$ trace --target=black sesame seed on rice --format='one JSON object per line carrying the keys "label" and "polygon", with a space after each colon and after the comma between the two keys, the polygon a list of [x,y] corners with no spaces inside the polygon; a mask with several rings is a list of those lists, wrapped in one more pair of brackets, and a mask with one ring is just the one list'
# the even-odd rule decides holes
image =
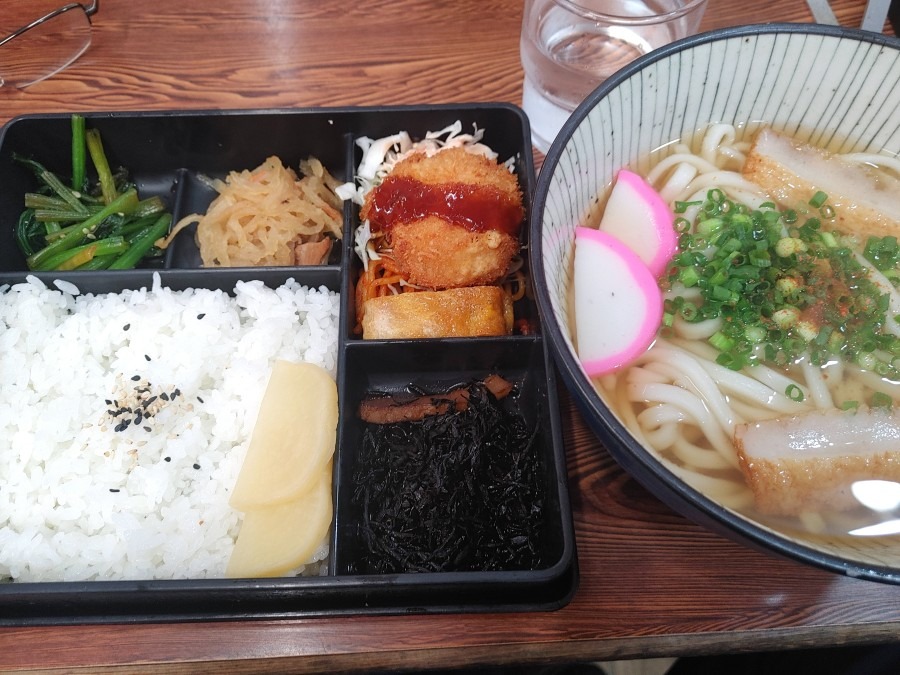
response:
{"label": "black sesame seed on rice", "polygon": [[120,489],[115,488],[111,488],[110,487],[109,492],[113,493],[117,493],[120,492]]}
{"label": "black sesame seed on rice", "polygon": [[164,458],[164,461],[169,462],[171,462],[171,457],[168,457],[168,456]]}
{"label": "black sesame seed on rice", "polygon": [[149,355],[145,354],[144,356],[145,360],[149,362],[151,361],[151,357]]}
{"label": "black sesame seed on rice", "polygon": [[193,467],[195,470],[199,470],[201,468],[200,464],[194,462]]}
{"label": "black sesame seed on rice", "polygon": [[200,320],[201,320],[205,317],[205,313],[201,313],[197,315],[197,319]]}
{"label": "black sesame seed on rice", "polygon": [[132,382],[133,381],[138,381],[142,378],[141,377],[140,375],[135,375],[131,377]]}
{"label": "black sesame seed on rice", "polygon": [[130,323],[128,323],[123,326],[123,331],[127,331],[129,330],[131,326]]}
{"label": "black sesame seed on rice", "polygon": [[200,403],[204,403],[204,399],[202,397],[198,396],[197,395],[197,399]]}

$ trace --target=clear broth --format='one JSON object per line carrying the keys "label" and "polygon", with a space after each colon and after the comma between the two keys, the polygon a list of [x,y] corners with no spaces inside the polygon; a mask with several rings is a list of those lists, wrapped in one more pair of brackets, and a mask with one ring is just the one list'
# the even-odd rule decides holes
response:
{"label": "clear broth", "polygon": [[[840,555],[846,554],[847,537],[874,538],[881,540],[874,562],[890,565],[900,563],[900,507],[900,483],[893,483],[897,494],[895,508],[886,510],[869,508],[860,504],[859,508],[837,511],[811,511],[799,516],[772,516],[761,513],[754,506],[752,494],[740,470],[736,468],[709,470],[693,474],[679,470],[681,462],[670,450],[659,450],[646,441],[645,446],[661,461],[692,487],[739,514],[774,530],[796,537],[815,540],[815,546]],[[639,439],[644,435],[635,427],[634,418],[647,404],[629,403],[627,411],[610,391],[620,386],[630,371],[628,367],[620,372],[594,379],[594,384],[599,394],[627,428]],[[696,152],[705,129],[700,130],[682,140],[676,140],[658,148],[629,168],[645,176],[652,167],[671,153],[673,145],[683,142]],[[602,188],[581,221],[585,226],[598,227],[612,187],[611,182]],[[834,401],[862,399],[861,383],[830,377]],[[765,124],[760,121],[736,128],[736,142],[747,141]],[[846,139],[832,137],[827,144],[817,146],[836,153],[848,151],[849,145]],[[882,379],[877,389],[900,401],[900,384]],[[716,494],[709,489],[709,480],[730,486],[727,494]],[[574,297],[571,292],[568,297],[569,315],[575,321]],[[691,441],[711,449],[707,441],[699,437]],[[814,134],[796,133],[797,138],[815,138]],[[883,541],[892,534],[897,541]],[[574,341],[574,325],[569,328]],[[866,555],[867,562],[872,562],[874,557]]]}

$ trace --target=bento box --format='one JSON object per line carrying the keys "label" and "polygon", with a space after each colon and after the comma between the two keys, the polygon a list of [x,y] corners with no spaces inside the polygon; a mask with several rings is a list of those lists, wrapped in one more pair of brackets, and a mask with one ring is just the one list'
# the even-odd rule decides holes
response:
{"label": "bento box", "polygon": [[[185,227],[132,269],[44,269],[17,242],[25,195],[37,194],[41,168],[64,177],[74,171],[74,129],[71,114],[24,116],[8,122],[0,136],[0,216],[7,225],[0,234],[0,377],[0,454],[0,625],[211,620],[401,613],[550,610],[566,605],[577,585],[577,562],[554,371],[527,279],[527,222],[534,177],[527,119],[517,107],[503,104],[290,110],[84,113],[84,125],[98,134],[109,167],[126,167],[130,186]],[[346,195],[336,208],[339,233],[320,261],[282,264],[224,266],[202,258],[196,223],[185,217],[209,211],[233,172],[248,173],[275,157],[293,170],[312,157],[347,191],[356,186],[367,143],[404,132],[414,141],[457,125],[450,134],[474,134],[514,176],[522,199],[520,292],[510,301],[516,327],[502,334],[428,337],[360,334],[358,287],[366,268],[358,252],[361,203]],[[333,436],[325,436],[329,459],[315,466],[331,500],[314,507],[306,497],[285,497],[294,510],[277,533],[259,528],[245,567],[232,568],[241,533],[255,514],[273,514],[275,489],[267,484],[236,509],[235,476],[247,470],[268,399],[293,402],[293,395],[270,393],[276,359],[312,363],[332,377],[338,411]],[[283,572],[248,573],[269,543],[291,550],[319,511],[332,517],[312,559]],[[321,394],[298,395],[308,409],[267,436],[273,448],[318,443]],[[372,421],[362,410],[378,399],[392,409],[427,402],[425,416]],[[271,480],[290,482],[296,470],[290,461],[268,469]],[[490,384],[497,378],[506,386],[499,395]]]}

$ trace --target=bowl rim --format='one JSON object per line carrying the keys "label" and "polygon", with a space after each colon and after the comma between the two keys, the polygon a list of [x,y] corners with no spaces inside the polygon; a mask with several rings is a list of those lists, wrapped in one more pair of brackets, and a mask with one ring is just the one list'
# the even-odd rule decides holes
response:
{"label": "bowl rim", "polygon": [[607,12],[594,9],[584,4],[584,0],[556,0],[556,4],[573,13],[587,20],[605,22],[614,21],[624,25],[652,25],[675,20],[697,11],[703,11],[709,0],[684,0],[680,6],[670,9],[666,9],[656,14],[648,16],[631,16],[623,13]]}
{"label": "bowl rim", "polygon": [[[588,424],[620,466],[659,499],[692,521],[751,548],[856,578],[900,584],[900,566],[873,565],[845,558],[815,548],[723,506],[681,480],[635,440],[594,389],[565,343],[564,335],[556,322],[545,318],[541,328],[548,336],[554,360],[567,387]],[[900,38],[852,28],[808,23],[768,23],[719,28],[678,40],[644,55],[622,68],[596,88],[572,113],[551,145],[538,174],[530,219],[530,265],[535,279],[543,279],[545,274],[541,232],[551,176],[558,165],[567,143],[591,110],[622,83],[647,66],[677,53],[708,43],[749,36],[795,33],[847,39],[879,45],[900,51]],[[543,317],[554,317],[548,286],[544,283],[535,283],[535,296],[539,311]]]}

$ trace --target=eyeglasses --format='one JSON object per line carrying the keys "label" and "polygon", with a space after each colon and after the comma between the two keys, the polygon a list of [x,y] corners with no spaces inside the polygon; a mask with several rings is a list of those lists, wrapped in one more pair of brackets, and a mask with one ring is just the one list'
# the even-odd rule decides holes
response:
{"label": "eyeglasses", "polygon": [[99,0],[93,0],[88,6],[78,3],[67,4],[0,39],[0,86],[4,85],[23,88],[45,79],[63,70],[81,56],[91,44],[91,27],[90,16],[98,12]]}

